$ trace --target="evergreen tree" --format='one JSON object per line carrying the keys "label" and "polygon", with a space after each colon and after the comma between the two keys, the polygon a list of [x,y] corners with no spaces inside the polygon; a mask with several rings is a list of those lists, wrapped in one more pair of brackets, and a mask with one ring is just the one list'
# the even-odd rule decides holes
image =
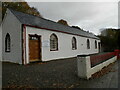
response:
{"label": "evergreen tree", "polygon": [[42,17],[38,10],[34,7],[30,7],[27,2],[2,2],[2,20],[4,16],[7,8],[11,8],[15,10],[29,14],[30,14]]}

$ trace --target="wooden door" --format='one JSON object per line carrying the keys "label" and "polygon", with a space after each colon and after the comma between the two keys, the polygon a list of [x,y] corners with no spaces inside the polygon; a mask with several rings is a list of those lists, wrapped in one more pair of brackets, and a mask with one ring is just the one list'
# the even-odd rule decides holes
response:
{"label": "wooden door", "polygon": [[30,62],[36,61],[40,61],[41,59],[41,37],[36,35],[29,35],[29,58]]}

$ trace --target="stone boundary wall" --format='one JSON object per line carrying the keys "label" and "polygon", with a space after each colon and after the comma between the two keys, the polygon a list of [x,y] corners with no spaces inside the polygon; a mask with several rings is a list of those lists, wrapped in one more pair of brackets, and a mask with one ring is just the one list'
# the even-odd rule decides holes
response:
{"label": "stone boundary wall", "polygon": [[117,60],[117,56],[115,56],[111,58],[106,61],[99,64],[93,67],[91,67],[90,58],[90,56],[83,55],[79,55],[78,57],[77,55],[77,73],[80,78],[88,79],[91,78],[92,74],[93,74],[101,70],[103,67],[107,66],[112,63],[116,61]]}

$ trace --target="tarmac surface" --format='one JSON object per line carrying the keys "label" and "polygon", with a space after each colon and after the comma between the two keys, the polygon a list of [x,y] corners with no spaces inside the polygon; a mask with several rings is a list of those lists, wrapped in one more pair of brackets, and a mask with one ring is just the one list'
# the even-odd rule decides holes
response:
{"label": "tarmac surface", "polygon": [[89,80],[80,79],[77,75],[77,63],[76,58],[72,58],[70,59],[61,60],[55,61],[51,61],[43,63],[32,63],[28,65],[22,65],[11,63],[3,62],[2,65],[2,87],[5,88],[41,88],[118,88],[118,84],[120,79],[118,81],[118,72],[120,76],[120,73],[117,71],[119,71],[118,66],[120,66],[120,60],[119,60],[112,65],[109,72],[108,72],[102,76],[95,78],[93,78]]}

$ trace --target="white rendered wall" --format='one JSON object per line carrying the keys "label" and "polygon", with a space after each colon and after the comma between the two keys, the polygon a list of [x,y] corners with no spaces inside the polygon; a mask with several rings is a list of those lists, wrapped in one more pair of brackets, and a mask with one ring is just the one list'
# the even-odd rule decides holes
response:
{"label": "white rendered wall", "polygon": [[[22,64],[22,40],[21,35],[22,37],[22,31],[21,26],[22,26],[20,22],[12,12],[8,9],[7,8],[7,13],[5,18],[4,19],[2,23],[2,60],[5,61],[17,63]],[[5,52],[5,38],[7,33],[9,33],[10,37],[10,52]]]}
{"label": "white rendered wall", "polygon": [[115,56],[106,61],[99,64],[91,68],[90,57],[91,56],[88,56],[84,57],[77,57],[77,69],[78,71],[77,72],[79,77],[82,78],[87,79],[91,78],[92,74],[93,74],[99,71],[104,67],[109,65],[111,63],[115,62],[117,60],[117,56]]}
{"label": "white rendered wall", "polygon": [[[27,63],[29,63],[29,42],[28,35],[30,34],[34,34],[41,35],[42,49],[42,61],[47,61],[57,59],[63,58],[76,57],[78,55],[85,54],[89,54],[98,53],[98,49],[99,48],[95,49],[95,43],[94,45],[95,39],[90,39],[89,37],[90,41],[90,45],[91,45],[90,47],[92,48],[88,49],[87,48],[87,44],[86,42],[88,38],[78,36],[69,34],[62,33],[60,32],[56,32],[43,29],[41,29],[30,27],[27,26],[26,29],[26,53]],[[52,33],[56,34],[58,38],[58,51],[50,51],[49,40],[50,40],[50,36]],[[77,42],[77,50],[72,50],[72,39],[73,35],[76,38]],[[97,40],[97,42],[100,42],[100,40]],[[48,45],[45,44],[47,43]]]}

